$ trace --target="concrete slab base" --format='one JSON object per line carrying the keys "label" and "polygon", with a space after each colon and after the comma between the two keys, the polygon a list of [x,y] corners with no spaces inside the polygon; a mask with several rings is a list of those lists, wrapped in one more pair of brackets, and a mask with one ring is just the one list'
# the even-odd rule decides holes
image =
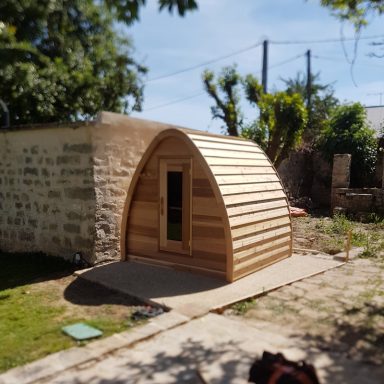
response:
{"label": "concrete slab base", "polygon": [[335,260],[331,255],[320,254],[294,254],[293,256],[254,273],[230,284],[217,279],[165,267],[156,266],[134,262],[116,262],[77,272],[78,276],[96,282],[144,301],[164,306],[192,318],[200,316],[210,311],[225,307],[236,302],[262,294],[299,280],[306,278],[339,266],[344,263],[339,260]]}

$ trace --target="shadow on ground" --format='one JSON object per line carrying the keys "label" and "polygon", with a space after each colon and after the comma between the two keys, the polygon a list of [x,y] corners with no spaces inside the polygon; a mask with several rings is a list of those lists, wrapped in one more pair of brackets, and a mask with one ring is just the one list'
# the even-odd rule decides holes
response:
{"label": "shadow on ground", "polygon": [[[109,369],[103,369],[97,374],[92,370],[76,372],[76,377],[71,377],[71,384],[89,383],[96,384],[123,384],[128,382],[147,383],[185,383],[189,384],[202,383],[199,376],[211,384],[242,383],[246,383],[250,367],[254,360],[260,357],[262,352],[258,353],[247,353],[240,346],[233,342],[217,344],[214,348],[208,347],[201,342],[189,339],[180,344],[180,348],[172,351],[167,351],[166,345],[163,352],[155,353],[151,356],[141,360],[139,355],[132,354],[128,351],[125,356],[120,356],[119,363],[110,362]],[[379,382],[380,373],[372,370],[368,367],[362,367],[347,361],[342,361],[336,356],[329,355],[328,364],[317,371],[322,378],[322,383],[348,383],[355,384]],[[318,352],[309,351],[304,357],[307,363],[313,362],[318,356]],[[257,346],[257,340],[255,340],[255,350],[260,350]],[[365,374],[367,380],[362,380]]]}
{"label": "shadow on ground", "polygon": [[72,264],[62,258],[47,256],[41,253],[6,253],[0,251],[0,291],[13,288],[24,285],[49,280],[58,279],[70,275],[74,272],[74,268]]}
{"label": "shadow on ground", "polygon": [[126,306],[139,305],[144,304],[140,301],[130,296],[105,287],[105,286],[92,282],[86,280],[82,278],[78,278],[67,286],[64,292],[64,298],[68,301],[74,304],[92,306],[99,306],[107,304],[110,305],[122,305]]}

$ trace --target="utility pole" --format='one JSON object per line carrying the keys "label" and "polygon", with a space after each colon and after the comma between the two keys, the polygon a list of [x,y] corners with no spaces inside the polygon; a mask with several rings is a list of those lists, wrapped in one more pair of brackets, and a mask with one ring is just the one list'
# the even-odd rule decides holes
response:
{"label": "utility pole", "polygon": [[262,80],[263,92],[266,93],[267,93],[267,81],[268,61],[268,40],[264,40],[263,43],[263,52],[262,71]]}
{"label": "utility pole", "polygon": [[311,105],[312,82],[311,71],[311,50],[307,50],[306,54],[307,60],[307,83],[306,88],[307,104],[307,108],[309,112]]}

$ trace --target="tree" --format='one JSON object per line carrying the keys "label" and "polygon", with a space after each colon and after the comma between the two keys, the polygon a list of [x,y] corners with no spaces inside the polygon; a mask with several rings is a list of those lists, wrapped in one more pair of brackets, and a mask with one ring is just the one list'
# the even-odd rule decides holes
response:
{"label": "tree", "polygon": [[[134,22],[139,20],[139,12],[142,7],[146,5],[146,0],[105,0],[105,3],[116,19],[125,23],[130,24]],[[159,10],[167,9],[171,14],[176,7],[177,11],[180,16],[184,16],[186,12],[196,10],[198,7],[196,0],[158,0]]]}
{"label": "tree", "polygon": [[384,13],[384,0],[321,0],[321,5],[330,9],[338,17],[342,20],[347,20],[353,23],[357,31],[367,24],[368,16],[376,14],[380,15]]}
{"label": "tree", "polygon": [[[238,87],[241,83],[241,76],[237,73],[235,65],[231,67],[224,67],[217,79],[217,85],[215,82],[215,76],[212,71],[206,70],[203,74],[203,81],[206,91],[215,101],[216,105],[211,107],[212,117],[220,119],[226,124],[228,134],[232,136],[239,136],[239,129],[242,123],[242,120],[239,103],[240,99],[239,94]],[[223,93],[224,97],[220,99],[219,92]]]}
{"label": "tree", "polygon": [[[111,111],[127,113],[133,110],[141,110],[143,95],[142,75],[148,70],[133,59],[133,50],[131,41],[114,30],[114,22],[117,18],[127,23],[137,20],[139,8],[145,4],[146,0],[107,0],[103,1],[89,0],[1,0],[0,7],[0,97],[9,107],[12,124],[39,123],[58,121],[68,121],[94,117],[97,112],[103,109]],[[194,0],[159,0],[159,9],[168,8],[170,12],[177,7],[179,14],[184,15],[185,11],[197,8]]]}
{"label": "tree", "polygon": [[[303,135],[303,141],[311,146],[318,138],[320,133],[324,128],[333,110],[338,104],[338,99],[334,95],[333,87],[329,84],[324,85],[319,82],[319,73],[311,75],[311,97],[310,110],[307,109],[308,115],[308,120]],[[286,92],[291,95],[297,93],[301,95],[304,100],[307,96],[307,80],[305,75],[301,72],[298,72],[295,78],[287,79],[282,79],[286,86]]]}
{"label": "tree", "polygon": [[332,161],[334,154],[340,154],[347,153],[352,155],[351,172],[351,185],[357,187],[368,186],[373,179],[376,159],[377,143],[373,130],[368,127],[366,120],[366,113],[364,108],[359,102],[354,104],[338,106],[331,117],[329,123],[323,131],[319,140],[318,147],[329,161]]}
{"label": "tree", "polygon": [[[229,135],[238,136],[239,134],[256,142],[264,149],[273,163],[277,166],[300,141],[306,120],[306,111],[302,97],[298,94],[288,94],[284,92],[278,92],[274,94],[264,94],[258,80],[253,75],[247,75],[243,80],[236,70],[236,66],[224,68],[217,80],[217,84],[214,83],[214,74],[210,71],[204,71],[203,78],[205,88],[210,96],[214,99],[216,105],[211,108],[214,118],[220,118],[225,124]],[[260,117],[255,119],[251,124],[246,125],[241,117],[239,89],[242,83],[247,101],[259,109]],[[223,96],[219,98],[218,87]]]}

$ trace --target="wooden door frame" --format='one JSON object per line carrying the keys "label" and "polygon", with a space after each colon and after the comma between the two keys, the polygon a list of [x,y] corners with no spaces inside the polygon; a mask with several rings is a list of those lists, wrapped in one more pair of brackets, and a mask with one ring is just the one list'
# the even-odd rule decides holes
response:
{"label": "wooden door frame", "polygon": [[[159,250],[162,251],[177,253],[192,256],[192,157],[181,157],[163,156],[158,158],[159,160]],[[183,193],[182,204],[182,241],[171,240],[167,239],[167,213],[168,209],[167,204],[167,172],[172,170],[182,172],[183,176],[182,195]]]}

